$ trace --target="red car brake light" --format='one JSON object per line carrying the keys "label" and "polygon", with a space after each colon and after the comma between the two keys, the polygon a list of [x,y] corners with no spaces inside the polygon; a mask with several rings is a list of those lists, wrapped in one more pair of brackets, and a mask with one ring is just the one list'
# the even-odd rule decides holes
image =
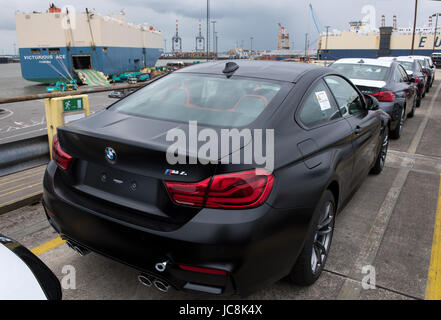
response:
{"label": "red car brake light", "polygon": [[63,170],[68,170],[72,161],[72,156],[71,156],[61,149],[58,138],[57,134],[55,134],[53,138],[52,155],[53,159],[59,167]]}
{"label": "red car brake light", "polygon": [[166,182],[167,189],[171,197],[177,204],[201,207],[203,206],[206,195],[207,189],[212,178],[210,178],[203,181],[195,183]]}
{"label": "red car brake light", "polygon": [[395,98],[395,96],[394,92],[390,91],[382,91],[384,92],[379,92],[372,95],[380,102],[394,102]]}
{"label": "red car brake light", "polygon": [[263,204],[267,199],[272,189],[274,177],[264,170],[254,170],[250,171],[219,175],[213,177],[197,183],[165,182],[166,186],[171,197],[176,204],[210,208],[225,208],[229,209],[238,208],[254,208]]}

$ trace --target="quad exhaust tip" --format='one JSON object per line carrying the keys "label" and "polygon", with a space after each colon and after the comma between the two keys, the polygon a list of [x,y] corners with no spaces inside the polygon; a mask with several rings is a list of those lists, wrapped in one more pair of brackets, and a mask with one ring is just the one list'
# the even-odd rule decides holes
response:
{"label": "quad exhaust tip", "polygon": [[139,274],[141,275],[138,275],[138,279],[141,284],[147,287],[152,287],[152,285],[158,290],[164,293],[166,293],[169,291],[170,285],[165,281],[155,278],[152,276],[147,275],[143,274]]}
{"label": "quad exhaust tip", "polygon": [[162,292],[167,293],[170,287],[167,283],[162,281],[163,280],[155,279],[153,282],[153,283],[156,288],[157,289]]}
{"label": "quad exhaust tip", "polygon": [[90,251],[82,247],[75,244],[70,241],[67,241],[66,244],[72,249],[76,252],[82,257],[86,256]]}
{"label": "quad exhaust tip", "polygon": [[151,287],[153,283],[152,284],[152,280],[148,277],[144,275],[139,275],[138,278],[139,282],[145,286],[147,287]]}

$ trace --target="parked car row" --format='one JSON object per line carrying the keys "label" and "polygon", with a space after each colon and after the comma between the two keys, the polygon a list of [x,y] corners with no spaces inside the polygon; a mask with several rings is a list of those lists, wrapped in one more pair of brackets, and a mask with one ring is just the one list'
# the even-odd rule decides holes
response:
{"label": "parked car row", "polygon": [[366,59],[362,58],[352,59],[341,59],[333,63],[330,67],[340,72],[351,80],[358,88],[362,93],[371,95],[377,99],[381,108],[389,114],[391,118],[390,127],[390,136],[395,139],[399,139],[406,119],[414,116],[416,108],[420,107],[422,99],[423,99],[432,86],[435,78],[435,67],[429,57],[417,56],[403,56],[401,57],[383,57],[376,59]]}

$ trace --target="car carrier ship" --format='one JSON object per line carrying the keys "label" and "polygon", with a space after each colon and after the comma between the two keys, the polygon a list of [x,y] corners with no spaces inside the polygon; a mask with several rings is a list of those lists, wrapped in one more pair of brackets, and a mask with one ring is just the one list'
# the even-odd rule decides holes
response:
{"label": "car carrier ship", "polygon": [[[413,27],[401,28],[397,28],[397,16],[393,17],[393,26],[387,27],[383,15],[381,28],[373,28],[361,21],[350,22],[350,29],[345,31],[334,30],[322,33],[319,38],[318,43],[318,48],[321,60],[337,60],[343,58],[376,58],[380,56],[402,56],[411,54]],[[435,40],[435,26],[430,17],[428,26],[416,28],[416,32],[414,44],[414,55],[418,55],[431,56],[433,52],[441,52],[441,35],[438,33]]]}
{"label": "car carrier ship", "polygon": [[17,37],[22,74],[23,78],[27,80],[44,83],[51,83],[78,78],[78,74],[82,72],[93,78],[105,77],[138,70],[155,65],[162,52],[162,32],[151,26],[133,24],[126,22],[123,10],[120,17],[103,16],[87,9],[85,13],[74,13],[67,10],[62,10],[52,5],[48,11],[41,13],[37,12],[27,13],[16,12],[15,17]]}

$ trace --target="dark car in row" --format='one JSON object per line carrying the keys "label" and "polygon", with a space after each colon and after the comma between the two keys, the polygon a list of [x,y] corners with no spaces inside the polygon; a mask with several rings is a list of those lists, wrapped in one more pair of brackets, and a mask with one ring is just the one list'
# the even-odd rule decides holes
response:
{"label": "dark car in row", "polygon": [[423,98],[425,98],[427,91],[430,90],[430,86],[428,74],[429,73],[425,72],[420,60],[413,57],[380,57],[381,60],[395,61],[402,65],[409,77],[411,81],[415,83],[417,90],[418,98],[417,107],[420,107]]}
{"label": "dark car in row", "polygon": [[362,93],[371,95],[378,100],[381,108],[389,114],[391,118],[390,127],[390,134],[392,138],[399,139],[406,119],[413,117],[418,103],[418,94],[414,79],[409,76],[401,64],[394,60],[370,59],[356,59],[341,59],[329,66],[348,77],[358,88]]}
{"label": "dark car in row", "polygon": [[[404,118],[401,107],[395,111],[392,127],[389,115],[380,108],[377,99],[363,93],[339,70],[306,64],[262,61],[242,61],[238,62],[210,62],[182,69],[151,83],[101,112],[59,128],[53,144],[54,158],[45,171],[43,204],[51,226],[79,252],[92,251],[137,268],[141,283],[165,291],[171,288],[221,294],[236,294],[245,296],[288,275],[297,285],[310,285],[318,279],[324,268],[330,252],[336,217],[369,173],[378,174],[383,170],[389,143],[389,127],[396,132],[397,122]],[[166,136],[173,130],[179,130],[186,135],[211,132],[221,135],[225,129],[243,133],[252,130],[227,150],[227,156],[232,158],[245,152],[250,145],[264,145],[270,149],[271,140],[262,141],[262,132],[273,132],[274,144],[272,169],[264,168],[259,160],[233,162],[224,160],[216,152],[205,154],[202,161],[192,162],[195,153],[177,148],[173,154],[185,161],[172,164],[166,156],[172,143]],[[407,95],[396,95],[411,106],[412,94]],[[381,100],[392,93],[375,94]],[[191,121],[198,121],[197,129],[192,128]]]}
{"label": "dark car in row", "polygon": [[435,81],[436,68],[431,57],[425,56],[417,56],[413,55],[415,56],[408,56],[408,58],[414,59],[418,60],[421,64],[423,69],[423,72],[427,75],[428,81],[428,85],[426,89],[427,94],[428,93],[433,85],[434,79]]}

